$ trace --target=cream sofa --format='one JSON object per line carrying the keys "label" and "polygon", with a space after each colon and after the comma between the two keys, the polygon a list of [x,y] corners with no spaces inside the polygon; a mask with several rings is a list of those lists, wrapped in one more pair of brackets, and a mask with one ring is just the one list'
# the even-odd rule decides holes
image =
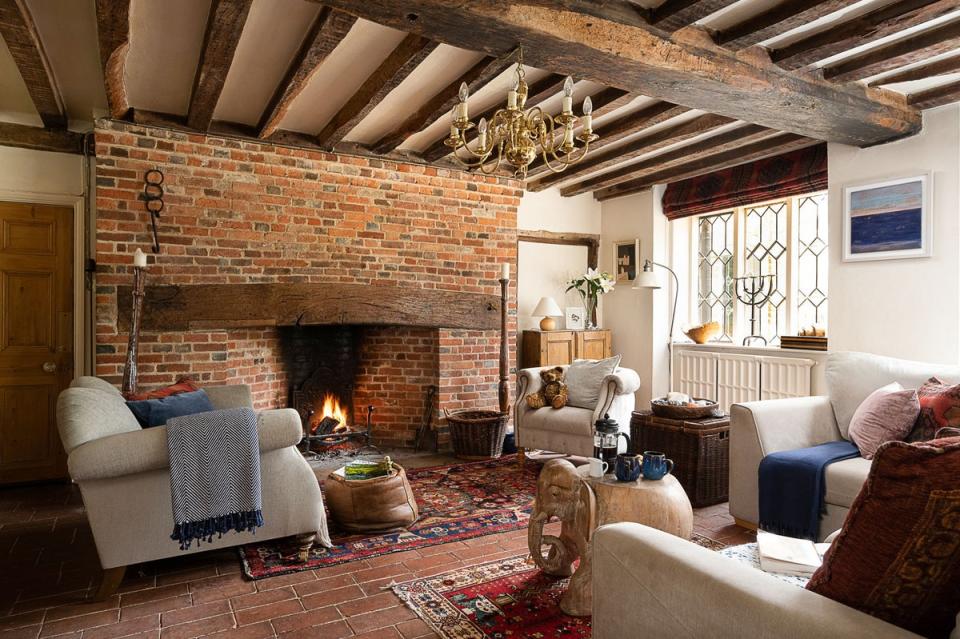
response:
{"label": "cream sofa", "polygon": [[[106,572],[99,596],[105,596],[121,581],[126,565],[271,539],[297,535],[302,549],[306,549],[315,541],[330,546],[321,492],[315,475],[296,447],[302,436],[300,416],[292,409],[270,410],[260,413],[258,428],[260,450],[264,525],[252,533],[228,533],[210,543],[195,544],[184,552],[170,536],[173,530],[169,465],[165,427],[142,429],[115,387],[96,377],[80,377],[58,397],[57,423],[68,458],[69,475],[80,488],[102,567]],[[236,385],[204,388],[217,409],[252,406],[249,386]]]}
{"label": "cream sofa", "polygon": [[594,423],[606,414],[618,422],[621,432],[629,433],[631,415],[635,406],[635,392],[640,388],[640,379],[637,373],[631,369],[618,367],[614,373],[603,378],[598,405],[592,409],[569,406],[559,409],[548,407],[533,410],[527,406],[526,397],[539,391],[542,386],[541,371],[548,367],[521,369],[518,374],[518,389],[514,415],[515,440],[519,450],[536,449],[586,457],[592,456]]}
{"label": "cream sofa", "polygon": [[592,621],[594,639],[620,639],[636,637],[669,637],[673,639],[820,639],[828,637],[832,639],[905,639],[919,636],[898,627],[810,591],[784,582],[757,569],[677,537],[639,524],[622,523],[602,527],[594,534],[592,555],[595,590]]}
{"label": "cream sofa", "polygon": [[[857,352],[837,352],[830,355],[824,365],[828,396],[783,399],[734,404],[731,410],[730,477],[730,512],[741,525],[756,527],[758,520],[758,467],[764,456],[773,452],[802,448],[847,438],[851,419],[858,406],[874,390],[895,381],[907,388],[916,388],[933,375],[947,382],[960,383],[960,367],[929,364]],[[840,528],[869,471],[870,461],[859,457],[830,464],[826,471],[826,512],[821,520],[820,539]]]}

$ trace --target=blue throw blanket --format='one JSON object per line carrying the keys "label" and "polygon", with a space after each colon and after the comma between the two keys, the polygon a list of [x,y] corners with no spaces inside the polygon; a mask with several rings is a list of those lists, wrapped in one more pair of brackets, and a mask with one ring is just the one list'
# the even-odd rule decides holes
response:
{"label": "blue throw blanket", "polygon": [[171,419],[166,423],[174,526],[171,538],[179,543],[182,550],[189,549],[193,541],[211,541],[215,533],[219,536],[231,530],[238,532],[253,531],[263,524],[259,444],[257,429],[257,416],[251,408],[239,408],[200,413]]}
{"label": "blue throw blanket", "polygon": [[759,526],[763,530],[791,537],[816,540],[818,536],[820,517],[825,510],[825,470],[830,463],[859,456],[859,451],[855,445],[846,441],[835,441],[813,447],[773,453],[763,458],[759,467]]}

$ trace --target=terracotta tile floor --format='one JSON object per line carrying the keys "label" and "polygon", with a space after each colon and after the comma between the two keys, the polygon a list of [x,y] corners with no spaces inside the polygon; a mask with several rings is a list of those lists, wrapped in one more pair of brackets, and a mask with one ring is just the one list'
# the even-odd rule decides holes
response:
{"label": "terracotta tile floor", "polygon": [[[244,639],[314,637],[323,638],[407,639],[436,636],[388,590],[381,590],[384,585],[521,553],[526,549],[526,530],[503,533],[253,582],[243,578],[235,549],[155,562],[129,569],[118,594],[101,603],[84,600],[98,584],[101,572],[78,490],[66,484],[40,486],[0,489],[0,639],[55,637],[62,639],[112,639],[122,637],[180,639],[207,636]],[[735,525],[724,504],[696,510],[696,532],[731,545],[753,540],[751,533]]]}

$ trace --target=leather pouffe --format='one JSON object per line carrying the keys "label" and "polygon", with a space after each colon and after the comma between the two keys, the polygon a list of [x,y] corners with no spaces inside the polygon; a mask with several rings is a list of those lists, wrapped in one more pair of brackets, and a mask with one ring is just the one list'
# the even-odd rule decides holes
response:
{"label": "leather pouffe", "polygon": [[418,507],[404,469],[396,463],[392,463],[392,469],[389,475],[361,480],[346,479],[339,471],[330,474],[324,487],[325,499],[333,518],[345,530],[355,532],[379,532],[408,527],[419,518]]}

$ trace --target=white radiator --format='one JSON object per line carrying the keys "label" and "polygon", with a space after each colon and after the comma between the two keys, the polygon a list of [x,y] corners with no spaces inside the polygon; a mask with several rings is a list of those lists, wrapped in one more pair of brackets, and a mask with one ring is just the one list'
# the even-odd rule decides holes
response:
{"label": "white radiator", "polygon": [[683,350],[677,353],[675,362],[674,389],[696,397],[716,399],[723,410],[728,411],[731,404],[759,400],[806,396],[810,394],[812,369],[816,362],[812,359],[742,354],[730,354],[713,351]]}

